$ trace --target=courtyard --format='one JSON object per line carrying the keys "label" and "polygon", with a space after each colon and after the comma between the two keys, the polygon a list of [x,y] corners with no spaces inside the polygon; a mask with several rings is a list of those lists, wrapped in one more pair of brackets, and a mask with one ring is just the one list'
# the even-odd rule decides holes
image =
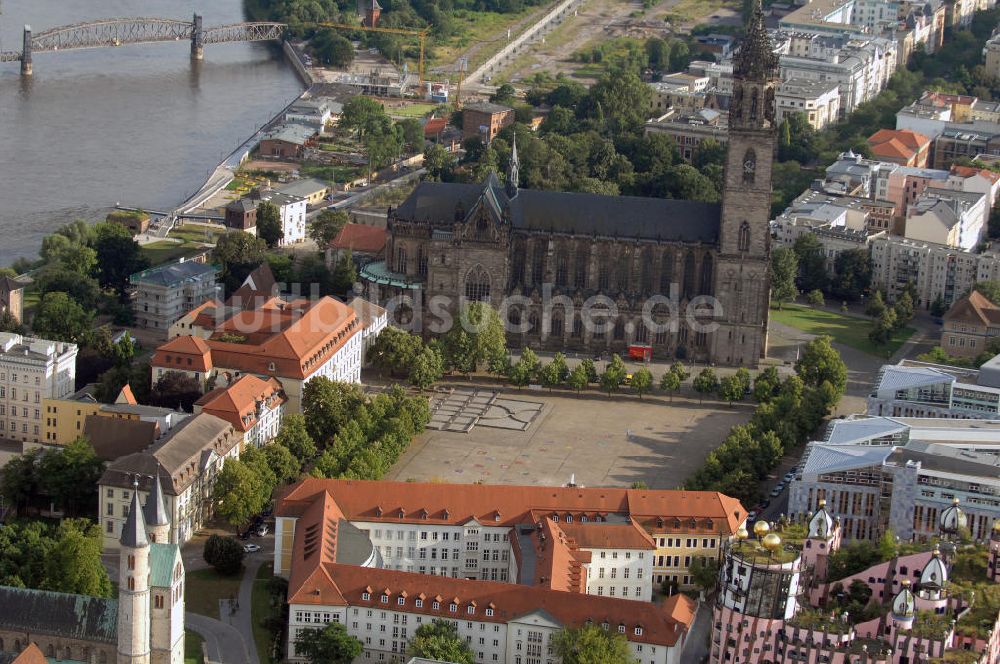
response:
{"label": "courtyard", "polygon": [[671,402],[665,397],[647,397],[642,400],[633,395],[610,397],[594,393],[549,393],[539,389],[519,390],[503,388],[490,409],[478,398],[444,400],[450,409],[462,401],[467,402],[474,425],[427,430],[419,435],[386,479],[445,482],[559,486],[573,480],[582,486],[628,486],[641,481],[651,488],[676,488],[703,463],[705,456],[722,442],[732,426],[749,420],[753,405],[748,403],[732,407],[710,400],[700,405],[697,398],[677,397]]}

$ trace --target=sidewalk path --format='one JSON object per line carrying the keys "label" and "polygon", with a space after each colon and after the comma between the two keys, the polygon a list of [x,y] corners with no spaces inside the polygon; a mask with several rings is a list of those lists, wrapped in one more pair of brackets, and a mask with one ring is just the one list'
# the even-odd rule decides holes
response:
{"label": "sidewalk path", "polygon": [[271,564],[270,560],[258,554],[253,554],[245,558],[245,567],[239,590],[238,601],[238,607],[235,612],[231,611],[228,600],[220,600],[220,614],[225,622],[231,629],[235,629],[243,641],[246,657],[242,660],[248,664],[260,664],[253,635],[252,620],[252,593],[255,578],[260,567],[264,564]]}
{"label": "sidewalk path", "polygon": [[680,658],[680,664],[699,664],[709,656],[709,646],[710,630],[712,619],[712,610],[706,602],[700,602],[696,613],[694,622],[686,639]]}
{"label": "sidewalk path", "polygon": [[212,664],[244,664],[248,662],[257,662],[256,653],[252,639],[245,641],[239,630],[222,622],[202,615],[189,612],[185,612],[185,618],[186,628],[195,631],[205,639],[205,646],[208,656],[208,661]]}

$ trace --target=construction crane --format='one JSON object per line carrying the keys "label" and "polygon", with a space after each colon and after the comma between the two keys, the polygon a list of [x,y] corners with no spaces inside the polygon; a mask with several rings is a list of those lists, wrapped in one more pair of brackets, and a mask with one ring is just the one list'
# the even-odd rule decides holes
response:
{"label": "construction crane", "polygon": [[331,22],[318,22],[303,24],[307,27],[316,27],[349,30],[353,31],[355,30],[415,36],[419,37],[418,87],[422,88],[424,81],[424,65],[425,43],[430,27],[421,30],[413,30],[397,28],[383,27],[371,27],[360,24],[347,24]]}

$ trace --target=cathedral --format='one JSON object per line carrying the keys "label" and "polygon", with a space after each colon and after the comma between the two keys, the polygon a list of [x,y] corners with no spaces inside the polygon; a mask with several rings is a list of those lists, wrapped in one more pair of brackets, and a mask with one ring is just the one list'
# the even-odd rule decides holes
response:
{"label": "cathedral", "polygon": [[743,45],[735,58],[732,101],[721,205],[690,201],[519,189],[516,141],[505,184],[493,173],[481,184],[422,182],[398,208],[389,210],[385,260],[365,265],[360,274],[369,298],[393,311],[396,321],[426,335],[444,331],[440,321],[459,311],[463,302],[484,301],[499,309],[505,320],[511,345],[566,351],[623,353],[638,346],[656,357],[690,359],[727,365],[755,366],[766,353],[769,286],[771,172],[775,139],[775,93],[777,64],[758,2]]}
{"label": "cathedral", "polygon": [[120,539],[118,595],[115,599],[0,586],[0,662],[7,661],[5,654],[24,654],[36,649],[51,661],[87,664],[184,664],[184,592],[185,572],[178,545],[169,543],[170,524],[160,481],[156,477],[145,506],[141,506],[136,485],[131,491],[131,505]]}

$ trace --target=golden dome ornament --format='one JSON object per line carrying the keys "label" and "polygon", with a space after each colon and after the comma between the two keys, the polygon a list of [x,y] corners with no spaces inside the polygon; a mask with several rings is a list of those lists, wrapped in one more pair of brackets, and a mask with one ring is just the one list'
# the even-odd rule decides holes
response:
{"label": "golden dome ornament", "polygon": [[755,535],[759,538],[764,538],[770,531],[770,527],[768,523],[764,520],[760,520],[755,523],[753,528]]}
{"label": "golden dome ornament", "polygon": [[762,545],[772,554],[780,548],[782,543],[780,536],[774,533],[770,533],[765,536],[762,541]]}

